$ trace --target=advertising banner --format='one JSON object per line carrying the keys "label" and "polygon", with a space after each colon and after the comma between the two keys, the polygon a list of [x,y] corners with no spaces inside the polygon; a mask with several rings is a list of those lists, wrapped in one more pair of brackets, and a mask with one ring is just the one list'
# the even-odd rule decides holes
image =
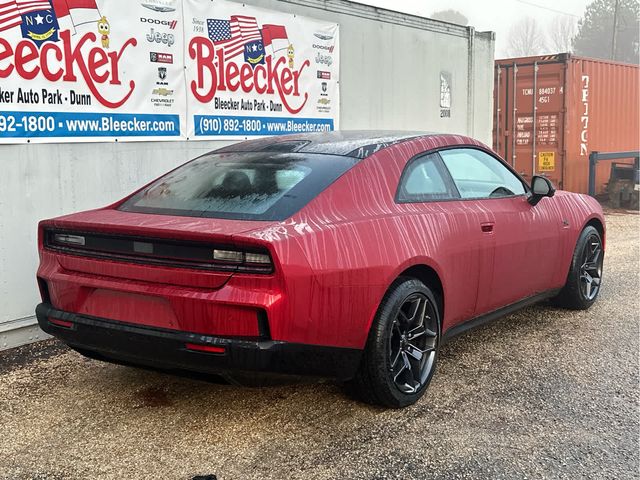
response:
{"label": "advertising banner", "polygon": [[180,139],[185,133],[185,90],[183,62],[183,29],[180,0],[0,0],[0,143],[15,143],[29,141],[52,141],[67,142],[79,141]]}
{"label": "advertising banner", "polygon": [[338,109],[338,25],[221,0],[0,0],[0,143],[212,139],[337,129]]}
{"label": "advertising banner", "polygon": [[196,0],[184,0],[186,82],[187,86],[188,138],[211,139],[333,130],[338,128],[339,108],[339,73],[338,24],[326,22],[223,0],[208,2]]}

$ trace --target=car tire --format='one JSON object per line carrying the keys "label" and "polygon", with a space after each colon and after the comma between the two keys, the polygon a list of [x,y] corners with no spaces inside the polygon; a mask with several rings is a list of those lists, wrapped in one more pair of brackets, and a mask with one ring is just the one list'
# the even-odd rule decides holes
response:
{"label": "car tire", "polygon": [[597,229],[592,226],[587,226],[580,234],[573,254],[570,268],[566,283],[554,302],[558,306],[569,309],[582,310],[589,308],[595,301],[599,294],[602,282],[603,259],[604,255],[601,236]]}
{"label": "car tire", "polygon": [[391,286],[385,295],[379,307],[371,327],[366,345],[357,374],[347,385],[350,392],[366,403],[393,408],[401,408],[415,403],[424,393],[430,382],[435,370],[440,337],[440,317],[438,303],[432,290],[416,278],[400,277]]}

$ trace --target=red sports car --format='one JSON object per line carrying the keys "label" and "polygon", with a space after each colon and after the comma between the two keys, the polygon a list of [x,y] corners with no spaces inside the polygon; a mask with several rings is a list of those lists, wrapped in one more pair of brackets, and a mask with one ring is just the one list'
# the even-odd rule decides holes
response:
{"label": "red sports car", "polygon": [[37,274],[42,300],[36,311],[41,328],[87,356],[109,361],[177,371],[216,373],[231,379],[271,374],[329,377],[345,381],[366,401],[390,407],[408,406],[422,396],[434,372],[439,346],[453,335],[534,302],[551,297],[563,307],[585,309],[594,302],[601,288],[605,227],[601,207],[592,197],[555,190],[547,179],[537,175],[530,186],[489,148],[470,138],[456,135],[382,132],[337,132],[276,137],[242,142],[202,156],[175,169],[112,206],[40,222],[39,231],[40,266]]}

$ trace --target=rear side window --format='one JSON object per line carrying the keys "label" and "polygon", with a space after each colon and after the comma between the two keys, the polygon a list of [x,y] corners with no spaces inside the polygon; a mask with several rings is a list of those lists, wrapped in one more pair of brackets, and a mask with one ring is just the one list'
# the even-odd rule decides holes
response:
{"label": "rear side window", "polygon": [[400,202],[422,202],[432,200],[438,200],[455,198],[457,195],[445,170],[440,159],[437,154],[429,154],[411,161],[402,176],[400,182],[396,199]]}
{"label": "rear side window", "polygon": [[198,216],[216,218],[268,220],[284,220],[301,208],[355,164],[358,160],[348,157],[313,154],[284,154],[265,152],[237,153],[210,154],[190,162],[162,177],[127,200],[118,208],[123,211],[184,216]]}

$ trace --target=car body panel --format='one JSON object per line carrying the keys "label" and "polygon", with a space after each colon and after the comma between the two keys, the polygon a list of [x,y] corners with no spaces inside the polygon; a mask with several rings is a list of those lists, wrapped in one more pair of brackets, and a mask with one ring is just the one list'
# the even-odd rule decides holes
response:
{"label": "car body panel", "polygon": [[[442,333],[467,321],[540,293],[560,289],[566,280],[578,235],[589,221],[599,222],[604,233],[604,219],[599,204],[590,197],[560,191],[532,206],[525,196],[502,198],[441,200],[417,203],[397,203],[395,197],[401,175],[411,158],[454,145],[477,148],[496,155],[478,141],[458,135],[401,135],[397,139],[386,133],[368,139],[362,135],[351,143],[348,136],[339,138],[340,145],[324,144],[329,153],[360,155],[365,157],[292,216],[282,221],[244,221],[121,212],[114,206],[41,222],[39,277],[49,291],[42,294],[53,308],[76,314],[153,327],[230,338],[258,338],[265,333],[260,318],[266,318],[269,341],[360,350],[364,348],[376,311],[392,282],[407,269],[418,266],[430,269],[441,281],[443,309]],[[45,248],[41,237],[44,228],[205,242],[235,246],[259,246],[268,250],[274,262],[273,274],[250,274],[146,265],[66,254]],[[321,154],[323,146],[303,141],[312,134],[249,142],[226,148],[226,152],[276,148],[307,149]]]}

